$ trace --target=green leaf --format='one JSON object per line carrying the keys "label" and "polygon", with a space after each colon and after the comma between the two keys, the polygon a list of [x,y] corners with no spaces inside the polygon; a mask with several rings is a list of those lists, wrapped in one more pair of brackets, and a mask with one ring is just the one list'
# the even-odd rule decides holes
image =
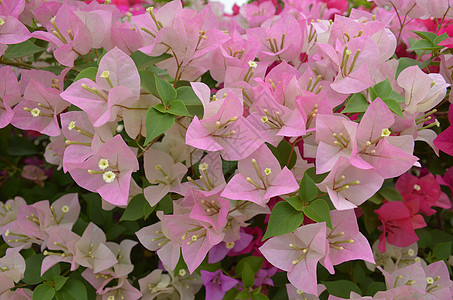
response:
{"label": "green leaf", "polygon": [[155,81],[156,87],[159,97],[165,104],[169,104],[171,102],[176,99],[177,93],[174,87],[167,81],[155,75]]}
{"label": "green leaf", "polygon": [[332,229],[332,225],[331,221],[329,205],[327,203],[324,199],[317,199],[304,208],[303,211],[306,216],[316,222],[326,222],[326,225],[331,229]]}
{"label": "green leaf", "polygon": [[165,53],[159,56],[155,57],[149,56],[140,51],[136,51],[130,55],[136,65],[138,69],[144,69],[156,64],[171,57],[173,56],[171,54]]}
{"label": "green leaf", "polygon": [[341,112],[346,113],[351,113],[364,112],[368,109],[369,104],[366,98],[363,94],[359,93],[355,93],[357,94],[353,94],[347,103],[345,109]]}
{"label": "green leaf", "polygon": [[255,274],[251,266],[247,263],[245,263],[243,267],[242,274],[242,281],[243,283],[246,288],[251,287],[253,287],[255,278]]}
{"label": "green leaf", "polygon": [[9,59],[13,59],[25,57],[32,55],[36,53],[41,52],[46,50],[46,48],[37,46],[31,40],[27,40],[23,42],[18,44],[13,44],[9,45],[5,54],[4,55],[5,58]]}
{"label": "green leaf", "polygon": [[438,48],[440,49],[441,47],[435,45],[430,41],[426,40],[422,39],[424,40],[418,40],[408,49],[407,49],[408,51],[421,50],[431,50],[429,51],[435,50]]}
{"label": "green leaf", "polygon": [[374,296],[378,291],[386,291],[386,286],[384,282],[374,282],[369,285],[368,284],[367,290],[367,294],[370,295]]}
{"label": "green leaf", "polygon": [[56,296],[57,300],[88,300],[87,291],[85,286],[81,281],[73,279],[69,279],[60,290],[56,292]]}
{"label": "green leaf", "polygon": [[378,192],[380,195],[388,201],[398,201],[402,202],[403,200],[401,195],[395,188],[391,187],[382,187]]}
{"label": "green leaf", "polygon": [[146,134],[147,134],[144,145],[146,146],[147,144],[159,136],[167,130],[174,124],[175,120],[175,116],[170,114],[163,114],[152,107],[147,110],[146,116]]}
{"label": "green leaf", "polygon": [[312,178],[306,173],[304,173],[304,175],[300,183],[299,188],[299,196],[303,202],[309,202],[316,198],[318,194],[318,188]]}
{"label": "green leaf", "polygon": [[376,84],[373,88],[374,90],[381,99],[386,98],[388,98],[393,90],[391,85],[388,79],[385,79],[385,80]]}
{"label": "green leaf", "polygon": [[58,291],[64,286],[66,282],[69,278],[67,277],[59,276],[55,276],[53,280],[55,284],[55,290]]}
{"label": "green leaf", "polygon": [[257,294],[252,294],[252,300],[269,300],[269,298],[265,295],[261,293]]}
{"label": "green leaf", "polygon": [[391,99],[392,99],[399,103],[403,103],[405,102],[405,98],[401,95],[398,93],[394,91],[392,91],[388,98]]}
{"label": "green leaf", "polygon": [[[296,153],[294,153],[294,148],[290,143],[285,140],[282,140],[277,147],[271,146],[273,145],[268,145],[271,151],[278,160],[282,168],[286,166],[290,169],[295,165],[296,161]],[[288,160],[289,160],[289,164],[287,165]],[[291,154],[291,159],[290,157]]]}
{"label": "green leaf", "polygon": [[41,277],[41,268],[42,260],[44,259],[44,255],[40,254],[36,254],[36,255],[31,256],[25,260],[26,264],[26,268],[24,274],[24,278],[21,280],[25,283],[30,285],[34,285],[42,282],[43,280]]}
{"label": "green leaf", "polygon": [[[150,206],[148,202],[145,198],[143,194],[142,193],[133,197],[129,203],[128,204],[122,216],[121,217],[120,221],[134,221],[139,219],[144,218],[145,213],[145,209],[150,208]],[[148,217],[149,215],[150,213],[148,213]]]}
{"label": "green leaf", "polygon": [[95,81],[98,68],[96,67],[90,67],[83,70],[78,74],[74,80],[74,82],[75,82],[83,78],[87,78],[92,80]]}
{"label": "green leaf", "polygon": [[55,289],[49,284],[40,284],[34,289],[32,297],[33,300],[52,300],[55,294]]}
{"label": "green leaf", "polygon": [[414,31],[413,31],[414,33],[423,39],[428,41],[432,42],[438,37],[437,34],[436,34],[432,32]]}
{"label": "green leaf", "polygon": [[451,251],[452,241],[447,241],[449,242],[442,242],[435,245],[433,249],[433,254],[436,259],[441,260],[448,260],[451,254]]}
{"label": "green leaf", "polygon": [[233,288],[229,290],[225,293],[223,300],[235,300],[237,295],[238,295],[239,291],[237,289]]}
{"label": "green leaf", "polygon": [[15,156],[31,156],[35,155],[39,153],[36,147],[37,146],[33,144],[33,142],[23,137],[22,138],[18,136],[13,136],[9,139],[8,143],[8,147],[7,151],[8,155]]}
{"label": "green leaf", "polygon": [[379,193],[375,193],[373,196],[368,199],[369,202],[370,200],[370,202],[378,205],[382,203],[384,199]]}
{"label": "green leaf", "polygon": [[338,280],[334,281],[325,281],[321,282],[326,286],[329,295],[333,295],[339,297],[347,299],[349,299],[350,295],[350,292],[353,291],[361,295],[362,293],[360,288],[356,284],[351,281],[345,280]]}
{"label": "green leaf", "polygon": [[154,73],[148,70],[139,70],[140,80],[141,86],[147,91],[151,94],[157,97],[159,97],[158,91],[157,91],[155,79],[156,77]]}
{"label": "green leaf", "polygon": [[169,105],[169,109],[167,110],[167,114],[168,113],[179,116],[186,116],[190,117],[192,116],[188,111],[185,104],[180,100],[173,100]]}
{"label": "green leaf", "polygon": [[298,211],[302,211],[304,206],[304,204],[299,196],[293,196],[286,199],[286,200],[294,209]]}
{"label": "green leaf", "polygon": [[167,194],[158,202],[156,210],[159,211],[163,211],[165,215],[173,213],[173,201],[169,195],[170,194]]}
{"label": "green leaf", "polygon": [[243,269],[246,264],[251,267],[254,273],[257,273],[260,269],[264,261],[264,257],[252,256],[247,256],[249,257],[242,258],[238,263],[236,266],[235,270],[235,274],[239,276],[242,276]]}
{"label": "green leaf", "polygon": [[241,300],[250,299],[251,297],[250,293],[249,293],[248,289],[243,289],[236,297],[236,299]]}
{"label": "green leaf", "polygon": [[273,236],[281,235],[289,233],[297,229],[302,223],[304,218],[302,213],[294,209],[288,202],[284,201],[279,201],[274,207],[271,212],[266,232],[263,238],[263,240]]}
{"label": "green leaf", "polygon": [[372,87],[368,88],[368,89],[370,97],[370,98],[373,102],[378,96],[376,91],[375,91],[373,87]]}
{"label": "green leaf", "polygon": [[402,110],[400,104],[396,100],[390,99],[382,99],[383,102],[388,106],[391,111],[395,113],[399,116],[403,118]]}
{"label": "green leaf", "polygon": [[59,264],[57,263],[46,271],[42,276],[43,279],[48,281],[53,280],[54,277],[60,275],[60,271],[61,269]]}
{"label": "green leaf", "polygon": [[378,205],[375,204],[371,202],[367,201],[360,206],[364,215],[364,219],[365,227],[368,233],[372,233],[377,227],[380,223],[377,214],[373,212],[375,211],[373,210],[378,209]]}
{"label": "green leaf", "polygon": [[182,86],[176,89],[177,95],[176,99],[181,100],[185,104],[189,106],[190,105],[202,105],[201,101],[198,97],[193,90],[191,86]]}
{"label": "green leaf", "polygon": [[438,45],[441,42],[448,38],[449,38],[448,34],[444,33],[443,34],[438,36],[436,35],[435,39],[432,41],[434,45]]}

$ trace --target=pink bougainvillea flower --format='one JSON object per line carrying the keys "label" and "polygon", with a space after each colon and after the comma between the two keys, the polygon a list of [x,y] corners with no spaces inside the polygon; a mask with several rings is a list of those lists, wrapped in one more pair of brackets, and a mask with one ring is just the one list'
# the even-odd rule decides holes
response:
{"label": "pink bougainvillea flower", "polygon": [[6,254],[0,260],[0,266],[2,270],[0,274],[0,294],[7,290],[14,287],[24,276],[25,268],[26,267],[24,259],[20,253],[20,249],[16,248],[10,248],[6,250]]}
{"label": "pink bougainvillea flower", "polygon": [[411,215],[411,211],[401,202],[395,201],[385,203],[378,209],[374,211],[378,216],[378,218],[383,224],[378,228],[383,231],[379,238],[380,241],[378,249],[383,253],[385,252],[385,242],[400,247],[406,247],[414,243],[419,239],[414,230],[426,226],[421,215]]}
{"label": "pink bougainvillea flower", "polygon": [[222,196],[234,200],[247,200],[263,206],[273,197],[290,193],[296,191],[299,187],[292,173],[288,170],[286,166],[282,169],[278,161],[267,146],[263,145],[252,154],[238,162],[238,167],[239,173],[235,175],[229,182],[222,193]]}
{"label": "pink bougainvillea flower", "polygon": [[117,262],[116,256],[112,252],[105,244],[106,240],[105,233],[93,223],[89,223],[82,236],[74,245],[75,249],[74,260],[76,263],[89,268],[95,273],[105,270],[115,265]]}
{"label": "pink bougainvillea flower", "polygon": [[255,129],[243,116],[243,106],[242,101],[231,89],[224,98],[213,101],[205,105],[204,119],[199,120],[196,115],[187,130],[186,139],[186,144],[201,149],[212,151],[219,151],[225,160],[239,160],[245,158],[258,148],[264,142]]}
{"label": "pink bougainvillea flower", "polygon": [[165,152],[151,149],[144,153],[144,165],[146,177],[153,185],[149,186],[144,189],[144,195],[151,206],[155,206],[168,192],[172,191],[179,186],[182,178],[187,171],[187,168],[181,163],[175,163],[172,157]]}
{"label": "pink bougainvillea flower", "polygon": [[239,281],[223,274],[222,269],[215,272],[209,272],[201,269],[201,276],[203,280],[203,284],[206,289],[206,299],[219,300],[223,299],[225,293],[231,289],[239,283]]}
{"label": "pink bougainvillea flower", "polygon": [[447,196],[447,201],[442,201],[445,199],[442,194],[439,183],[435,180],[437,179],[431,173],[419,178],[409,173],[406,173],[399,177],[394,187],[402,194],[404,203],[409,202],[416,201],[420,212],[428,216],[433,215],[436,211],[431,207],[434,206],[441,207],[447,209],[451,207],[451,204]]}
{"label": "pink bougainvillea flower", "polygon": [[13,112],[12,107],[20,101],[21,95],[17,78],[10,66],[5,66],[0,69],[0,124],[0,128],[7,126],[11,121],[13,117]]}
{"label": "pink bougainvillea flower", "polygon": [[276,267],[288,272],[287,275],[290,283],[303,292],[311,294],[318,295],[316,272],[316,266],[319,260],[323,258],[326,254],[326,224],[322,222],[302,226],[291,233],[280,236],[273,237],[266,242],[259,249],[270,263]]}
{"label": "pink bougainvillea flower", "polygon": [[7,14],[5,16],[4,11],[0,11],[0,57],[4,54],[7,48],[7,45],[11,44],[15,44],[23,42],[31,37],[30,33],[26,26],[19,21],[15,16]]}
{"label": "pink bougainvillea flower", "polygon": [[56,264],[60,262],[65,262],[71,264],[71,270],[73,271],[77,269],[79,265],[78,263],[74,261],[75,249],[75,244],[81,237],[74,233],[68,228],[62,227],[53,226],[47,230],[49,236],[47,242],[47,248],[52,251],[45,250],[44,253],[45,257],[42,263],[41,270],[41,274],[43,274],[50,268]]}
{"label": "pink bougainvillea flower", "polygon": [[328,253],[323,260],[323,264],[332,275],[334,272],[333,266],[347,261],[360,259],[372,263],[374,263],[373,253],[367,239],[359,230],[356,216],[353,209],[348,210],[334,210],[330,211],[333,229],[327,228]]}
{"label": "pink bougainvillea flower", "polygon": [[447,154],[453,156],[453,104],[450,104],[448,116],[450,124],[450,126],[445,130],[438,135],[434,140],[434,145]]}
{"label": "pink bougainvillea flower", "polygon": [[346,158],[341,157],[325,179],[321,183],[317,184],[320,190],[328,193],[333,205],[339,210],[344,210],[354,208],[358,206],[367,200],[379,190],[384,180],[381,176],[372,170],[365,170],[357,168],[351,165]]}
{"label": "pink bougainvillea flower", "polygon": [[126,108],[133,105],[138,101],[140,93],[140,78],[136,67],[131,57],[127,55],[119,49],[115,47],[106,54],[101,59],[96,77],[96,82],[86,78],[81,79],[75,82],[64,91],[61,95],[62,98],[86,112],[92,122],[94,127],[98,127],[116,119],[119,112],[122,108]]}
{"label": "pink bougainvillea flower", "polygon": [[85,55],[91,50],[93,43],[92,36],[88,28],[74,12],[74,8],[70,5],[65,3],[59,8],[57,13],[48,23],[42,25],[46,26],[47,31],[35,31],[32,36],[49,42],[52,49],[55,49],[53,54],[56,60],[63,65],[70,67],[74,67],[74,62],[79,55]]}
{"label": "pink bougainvillea flower", "polygon": [[126,205],[128,200],[130,183],[132,173],[139,169],[137,158],[133,151],[129,148],[120,135],[117,135],[101,146],[98,151],[85,161],[79,164],[78,167],[71,170],[69,172],[78,185],[91,191],[99,193],[105,200],[115,205]]}
{"label": "pink bougainvillea flower", "polygon": [[13,109],[14,113],[14,116],[11,122],[15,127],[25,130],[33,130],[51,136],[58,136],[61,132],[58,122],[57,116],[64,110],[69,107],[69,103],[65,101],[60,97],[60,93],[57,89],[45,87],[43,84],[37,81],[31,80],[28,84],[24,96],[25,100],[23,100]]}

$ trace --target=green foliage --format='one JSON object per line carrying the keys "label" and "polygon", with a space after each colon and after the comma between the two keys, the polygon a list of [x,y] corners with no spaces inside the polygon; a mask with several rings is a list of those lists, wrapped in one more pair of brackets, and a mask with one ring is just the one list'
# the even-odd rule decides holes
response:
{"label": "green foliage", "polygon": [[281,235],[289,233],[295,230],[302,224],[304,217],[303,213],[298,211],[286,201],[281,201],[276,204],[272,210],[269,220],[268,226],[266,232],[263,237],[263,241],[264,240],[273,236]]}
{"label": "green foliage", "polygon": [[345,280],[337,280],[335,281],[327,281],[321,282],[325,285],[328,292],[331,295],[347,299],[349,299],[350,295],[350,292],[353,291],[361,295],[362,293],[360,288],[356,284],[351,281]]}
{"label": "green foliage", "polygon": [[10,59],[14,59],[26,57],[30,56],[36,53],[42,52],[46,50],[46,47],[41,47],[32,42],[36,40],[34,39],[30,39],[21,43],[9,45],[5,54],[4,55],[5,58]]}
{"label": "green foliage", "polygon": [[378,192],[383,198],[389,201],[398,201],[402,202],[403,200],[401,194],[393,187],[382,187]]}
{"label": "green foliage", "polygon": [[174,124],[175,120],[175,116],[171,114],[162,113],[157,110],[153,107],[148,109],[146,116],[146,130],[147,134],[144,145],[146,145],[162,134],[167,130]]}
{"label": "green foliage", "polygon": [[351,96],[347,103],[345,109],[341,112],[344,113],[354,113],[365,112],[369,105],[368,101],[364,95],[360,93],[356,93]]}
{"label": "green foliage", "polygon": [[305,173],[300,183],[299,188],[299,196],[303,202],[308,203],[306,202],[310,202],[315,199],[318,194],[319,190],[312,178],[306,173]]}
{"label": "green foliage", "polygon": [[306,216],[316,222],[326,222],[326,225],[331,229],[333,229],[332,226],[330,214],[330,209],[328,203],[323,199],[317,199],[304,208],[303,211]]}
{"label": "green foliage", "polygon": [[52,300],[54,296],[56,291],[55,290],[52,286],[51,283],[44,283],[39,285],[34,289],[32,299],[35,300]]}
{"label": "green foliage", "polygon": [[126,208],[122,216],[121,217],[120,221],[134,221],[143,218],[147,219],[146,218],[153,212],[156,207],[157,206],[151,207],[148,202],[145,198],[143,194],[138,194],[131,199]]}
{"label": "green foliage", "polygon": [[56,296],[57,300],[88,300],[87,290],[85,285],[84,284],[84,283],[79,280],[73,279],[69,279],[64,285],[61,289],[56,292]]}
{"label": "green foliage", "polygon": [[92,80],[95,81],[98,68],[96,67],[88,67],[80,72],[76,77],[74,80],[74,82],[75,82],[83,78],[87,78]]}
{"label": "green foliage", "polygon": [[269,148],[274,155],[278,160],[282,168],[286,166],[290,169],[295,165],[296,161],[296,154],[293,152],[295,151],[293,146],[288,142],[286,140],[282,140],[277,147],[271,146],[273,145],[268,145]]}

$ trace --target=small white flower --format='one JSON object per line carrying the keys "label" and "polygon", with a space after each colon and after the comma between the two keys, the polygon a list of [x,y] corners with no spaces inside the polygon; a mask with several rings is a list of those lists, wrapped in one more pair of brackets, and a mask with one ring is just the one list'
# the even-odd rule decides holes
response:
{"label": "small white flower", "polygon": [[414,184],[413,188],[415,189],[413,190],[420,191],[421,189],[421,188],[418,184]]}
{"label": "small white flower", "polygon": [[70,131],[76,127],[75,122],[76,121],[71,121],[68,126],[68,128]]}
{"label": "small white flower", "polygon": [[249,67],[254,68],[258,67],[257,66],[257,63],[253,61],[249,61],[249,63],[248,61]]}
{"label": "small white flower", "polygon": [[30,112],[33,117],[38,117],[40,114],[41,110],[37,108],[33,108]]}
{"label": "small white flower", "polygon": [[4,25],[5,23],[5,22],[1,17],[0,19],[0,26]]}
{"label": "small white flower", "polygon": [[386,129],[382,129],[381,137],[386,137],[390,136],[391,132],[389,129],[385,128]]}
{"label": "small white flower", "polygon": [[185,269],[180,269],[178,273],[180,277],[181,276],[182,277],[186,275],[187,273]]}
{"label": "small white flower", "polygon": [[208,169],[208,165],[207,163],[203,163],[199,165],[199,168],[200,172],[205,171]]}
{"label": "small white flower", "polygon": [[100,76],[102,78],[108,78],[109,76],[109,71],[103,71]]}
{"label": "small white flower", "polygon": [[271,174],[271,168],[266,168],[264,171],[265,175],[267,176]]}
{"label": "small white flower", "polygon": [[413,249],[409,249],[408,251],[408,255],[410,256],[414,256],[415,255],[415,251]]}
{"label": "small white flower", "polygon": [[104,158],[100,159],[98,165],[101,170],[105,170],[108,166],[109,167],[108,159],[102,159]]}
{"label": "small white flower", "polygon": [[111,171],[107,171],[103,174],[103,178],[106,183],[112,183],[116,177],[115,173],[114,173]]}
{"label": "small white flower", "polygon": [[227,249],[231,249],[235,246],[235,242],[228,242],[227,244],[226,242],[226,247]]}
{"label": "small white flower", "polygon": [[70,208],[69,210],[69,206],[65,205],[61,208],[61,209],[63,213],[65,213],[69,212]]}
{"label": "small white flower", "polygon": [[426,278],[427,284],[431,284],[431,286],[434,282],[434,279],[432,277],[428,277]]}

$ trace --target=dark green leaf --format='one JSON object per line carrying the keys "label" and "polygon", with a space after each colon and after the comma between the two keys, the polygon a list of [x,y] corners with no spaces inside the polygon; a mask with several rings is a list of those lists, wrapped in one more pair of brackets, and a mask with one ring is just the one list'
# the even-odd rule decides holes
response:
{"label": "dark green leaf", "polygon": [[79,80],[83,78],[87,78],[92,80],[95,81],[96,77],[96,76],[98,69],[97,67],[90,67],[81,71],[74,80],[74,82]]}
{"label": "dark green leaf", "polygon": [[60,265],[57,263],[45,272],[42,276],[43,279],[46,280],[50,281],[54,279],[53,278],[60,274]]}
{"label": "dark green leaf", "polygon": [[392,187],[382,187],[378,192],[380,195],[388,201],[403,201],[401,194],[394,188]]}
{"label": "dark green leaf", "polygon": [[225,294],[223,298],[223,300],[235,300],[237,295],[238,295],[239,291],[237,289],[233,288],[233,289],[228,290]]}
{"label": "dark green leaf", "polygon": [[33,143],[33,142],[25,138],[17,136],[12,136],[8,142],[8,154],[12,156],[32,156],[38,154],[38,151],[36,147]]}
{"label": "dark green leaf", "polygon": [[298,211],[302,211],[304,206],[304,204],[299,196],[294,196],[286,199],[286,200],[294,209]]}
{"label": "dark green leaf", "polygon": [[13,59],[25,57],[32,55],[39,52],[45,51],[46,48],[40,47],[36,45],[30,40],[27,40],[23,42],[18,44],[13,44],[9,45],[5,54],[4,55],[5,58],[9,59]]}
{"label": "dark green leaf", "polygon": [[173,201],[169,195],[167,194],[161,199],[157,205],[156,211],[163,211],[165,215],[166,214],[171,214],[173,211]]}
{"label": "dark green leaf", "polygon": [[[282,168],[286,166],[290,169],[295,165],[296,161],[296,153],[294,153],[294,147],[288,142],[286,140],[282,140],[277,147],[271,146],[273,145],[268,145],[268,146],[274,155],[278,160]],[[289,160],[289,164],[287,165],[288,160]]]}
{"label": "dark green leaf", "polygon": [[249,293],[248,289],[245,289],[241,291],[236,297],[236,299],[241,300],[250,299],[251,297],[250,293]]}
{"label": "dark green leaf", "polygon": [[392,91],[388,98],[391,99],[392,99],[399,103],[403,103],[405,102],[405,98],[401,95],[400,94],[395,92],[396,91]]}
{"label": "dark green leaf", "polygon": [[330,211],[329,206],[325,200],[323,199],[317,199],[304,208],[303,211],[306,216],[316,222],[326,222],[326,225],[331,229],[332,229],[332,225],[330,215]]}
{"label": "dark green leaf", "polygon": [[169,104],[171,102],[176,99],[177,94],[176,91],[172,85],[167,81],[155,75],[155,81],[156,87],[159,97],[165,104]]}
{"label": "dark green leaf", "polygon": [[60,276],[56,276],[53,280],[55,284],[55,290],[58,291],[64,286],[66,282],[69,278],[67,277]]}
{"label": "dark green leaf", "polygon": [[339,297],[347,299],[349,299],[350,295],[350,292],[353,291],[361,295],[362,293],[359,287],[354,283],[350,281],[346,280],[339,280],[335,281],[325,281],[321,282],[326,286],[329,295],[333,295]]}
{"label": "dark green leaf", "polygon": [[56,292],[56,296],[57,300],[88,300],[86,287],[85,286],[81,281],[73,279],[69,279],[60,290]]}
{"label": "dark green leaf", "polygon": [[168,113],[179,116],[192,116],[188,111],[184,103],[180,100],[173,100],[169,105],[169,109],[167,110],[167,114]]}
{"label": "dark green leaf", "polygon": [[141,85],[144,89],[154,96],[159,97],[158,91],[157,91],[155,79],[156,77],[154,73],[148,70],[139,70],[140,79]]}
{"label": "dark green leaf", "polygon": [[259,294],[252,294],[252,300],[269,300],[269,298],[265,295],[261,293],[257,293]]}
{"label": "dark green leaf", "polygon": [[149,56],[145,54],[140,51],[136,51],[130,55],[136,65],[138,69],[144,69],[156,64],[173,56],[169,55],[171,54],[165,53],[156,57]]}
{"label": "dark green leaf", "polygon": [[306,173],[305,173],[300,183],[299,188],[299,196],[303,202],[309,202],[316,198],[317,194],[318,196],[318,191],[319,191],[315,183],[311,177]]}
{"label": "dark green leaf", "polygon": [[146,130],[147,136],[144,145],[146,146],[150,142],[159,136],[167,130],[174,124],[175,120],[175,116],[170,114],[163,114],[152,107],[147,110],[146,116]]}
{"label": "dark green leaf", "polygon": [[294,209],[289,203],[285,201],[281,201],[276,204],[272,210],[269,220],[267,229],[263,239],[264,240],[270,237],[289,233],[297,229],[302,223],[304,218],[302,213]]}
{"label": "dark green leaf", "polygon": [[372,233],[377,227],[380,223],[377,214],[373,212],[375,211],[373,210],[378,209],[378,205],[375,204],[371,202],[367,201],[360,206],[364,215],[364,219],[365,227],[368,233]]}
{"label": "dark green leaf", "polygon": [[112,240],[118,237],[126,231],[126,229],[124,226],[114,223],[112,223],[108,228],[106,231],[106,236],[108,240]]}
{"label": "dark green leaf", "polygon": [[260,269],[264,261],[264,257],[252,256],[247,256],[249,257],[242,258],[238,263],[236,266],[235,270],[235,274],[239,276],[241,276],[245,265],[247,264],[252,269],[254,273],[257,273]]}
{"label": "dark green leaf", "polygon": [[388,79],[385,79],[385,80],[376,84],[373,88],[374,90],[381,99],[388,98],[390,95],[392,91],[392,87]]}
{"label": "dark green leaf", "polygon": [[382,99],[385,104],[389,107],[391,111],[395,113],[399,116],[403,118],[402,110],[400,104],[396,100],[390,99]]}
{"label": "dark green leaf", "polygon": [[366,98],[363,94],[359,93],[355,93],[357,94],[353,94],[347,103],[345,109],[341,112],[346,113],[351,113],[364,112],[368,109],[369,104]]}
{"label": "dark green leaf", "polygon": [[55,293],[55,289],[49,284],[40,284],[34,289],[32,299],[35,300],[50,300],[54,297]]}
{"label": "dark green leaf", "polygon": [[436,259],[441,260],[448,260],[451,254],[451,251],[452,241],[447,241],[449,242],[442,242],[435,245],[433,249],[433,254]]}
{"label": "dark green leaf", "polygon": [[374,282],[369,285],[368,284],[367,290],[367,294],[373,296],[379,291],[387,291],[386,286],[384,282]]}
{"label": "dark green leaf", "polygon": [[177,93],[177,95],[176,99],[181,100],[185,104],[189,106],[190,105],[202,105],[201,101],[198,97],[193,90],[191,86],[183,86],[176,89]]}
{"label": "dark green leaf", "polygon": [[242,270],[242,281],[244,285],[246,288],[251,287],[253,287],[255,278],[255,274],[251,266],[247,263],[245,263]]}
{"label": "dark green leaf", "polygon": [[122,216],[121,217],[120,221],[134,221],[139,219],[144,218],[145,213],[145,209],[150,206],[149,204],[142,193],[133,197],[129,203],[128,204]]}
{"label": "dark green leaf", "polygon": [[373,203],[378,205],[381,204],[384,199],[379,193],[377,193],[375,194],[367,200]]}
{"label": "dark green leaf", "polygon": [[44,259],[44,255],[40,254],[36,254],[36,255],[31,256],[25,260],[26,264],[26,268],[25,270],[24,277],[22,280],[24,283],[32,285],[37,284],[42,282],[43,280],[41,277],[41,268],[42,260]]}

